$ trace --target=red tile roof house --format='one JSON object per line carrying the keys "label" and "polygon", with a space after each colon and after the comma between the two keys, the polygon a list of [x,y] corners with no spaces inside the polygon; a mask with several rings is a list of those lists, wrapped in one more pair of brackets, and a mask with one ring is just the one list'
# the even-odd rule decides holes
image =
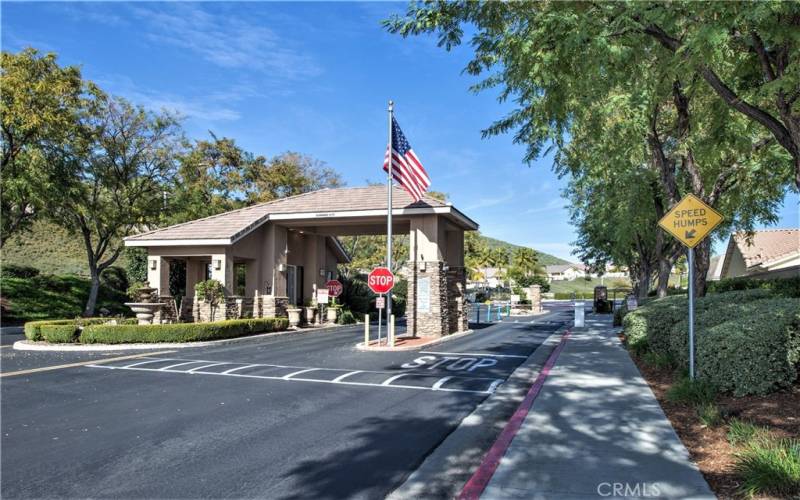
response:
{"label": "red tile roof house", "polygon": [[720,278],[728,278],[744,276],[767,279],[771,278],[800,276],[800,229],[775,229],[755,231],[750,238],[744,231],[731,236],[724,258],[720,274]]}
{"label": "red tile roof house", "polygon": [[[336,237],[342,235],[386,233],[387,189],[383,186],[325,189],[256,205],[128,237],[125,241],[126,246],[146,247],[148,254],[148,282],[158,290],[163,302],[169,302],[169,264],[176,261],[186,266],[186,291],[191,295],[197,282],[207,279],[216,279],[224,285],[227,297],[224,312],[217,311],[216,318],[285,316],[287,307],[307,302],[327,280],[337,275],[337,265],[350,260]],[[438,336],[467,329],[467,314],[464,293],[466,278],[464,267],[464,231],[478,229],[477,224],[453,206],[427,196],[416,203],[402,188],[394,187],[392,209],[394,235],[410,234],[410,261],[407,266],[409,289],[407,313],[409,334]],[[208,321],[209,315],[196,298],[180,308],[181,321]],[[235,295],[236,291],[245,291],[242,296]]]}

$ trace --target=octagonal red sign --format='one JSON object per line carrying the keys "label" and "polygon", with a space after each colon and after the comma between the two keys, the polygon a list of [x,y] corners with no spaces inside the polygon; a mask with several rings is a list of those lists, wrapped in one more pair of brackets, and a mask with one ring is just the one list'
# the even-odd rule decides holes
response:
{"label": "octagonal red sign", "polygon": [[343,291],[343,286],[341,282],[337,280],[334,279],[327,281],[325,286],[328,290],[329,295],[333,297],[337,297],[341,295]]}
{"label": "octagonal red sign", "polygon": [[393,287],[395,283],[395,278],[392,272],[388,268],[382,267],[378,267],[369,272],[367,283],[370,289],[377,294],[384,294],[390,291]]}

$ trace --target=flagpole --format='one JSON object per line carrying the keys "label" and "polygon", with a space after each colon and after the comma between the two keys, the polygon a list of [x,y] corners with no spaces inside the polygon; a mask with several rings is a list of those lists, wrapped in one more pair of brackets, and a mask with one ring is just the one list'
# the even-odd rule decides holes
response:
{"label": "flagpole", "polygon": [[[392,142],[393,122],[393,101],[389,99],[388,106],[388,144],[389,162],[387,170],[387,190],[388,194],[387,217],[387,255],[386,259],[387,267],[391,272],[392,264],[392,166],[393,146]],[[390,290],[386,295],[386,313],[385,317],[387,322],[387,333],[389,330],[389,324],[392,312],[392,294]]]}

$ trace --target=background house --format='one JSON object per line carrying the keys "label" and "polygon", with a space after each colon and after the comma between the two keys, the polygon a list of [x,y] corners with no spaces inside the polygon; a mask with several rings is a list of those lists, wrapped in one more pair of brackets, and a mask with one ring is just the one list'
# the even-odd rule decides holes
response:
{"label": "background house", "polygon": [[730,278],[744,276],[760,278],[794,277],[800,275],[800,229],[776,229],[755,231],[749,239],[746,232],[736,233],[730,237],[726,252],[723,258],[720,273],[720,278]]}
{"label": "background house", "polygon": [[585,267],[581,264],[559,264],[557,265],[550,265],[546,266],[546,270],[549,281],[572,281],[578,278],[581,278],[585,276]]}

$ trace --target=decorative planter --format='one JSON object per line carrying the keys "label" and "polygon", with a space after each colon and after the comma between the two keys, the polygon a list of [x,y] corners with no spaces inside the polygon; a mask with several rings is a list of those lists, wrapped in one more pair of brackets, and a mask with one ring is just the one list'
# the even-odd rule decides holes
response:
{"label": "decorative planter", "polygon": [[296,327],[300,324],[301,318],[301,308],[287,308],[287,312],[290,326]]}
{"label": "decorative planter", "polygon": [[312,325],[316,323],[317,311],[315,307],[308,306],[304,308],[306,324]]}
{"label": "decorative planter", "polygon": [[339,309],[338,307],[329,307],[327,310],[327,320],[334,323],[336,322],[338,317]]}

